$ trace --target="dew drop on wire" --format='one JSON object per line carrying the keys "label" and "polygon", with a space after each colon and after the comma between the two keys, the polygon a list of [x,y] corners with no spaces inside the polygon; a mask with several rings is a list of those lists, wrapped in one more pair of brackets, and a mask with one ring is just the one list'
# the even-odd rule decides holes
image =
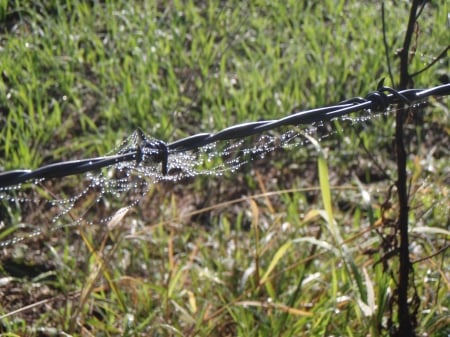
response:
{"label": "dew drop on wire", "polygon": [[[254,160],[267,157],[271,152],[281,149],[295,149],[309,143],[304,141],[304,134],[310,135],[317,139],[325,139],[333,134],[327,122],[305,127],[293,127],[278,134],[265,134],[252,136],[251,139],[241,139],[232,141],[218,142],[202,147],[196,150],[183,153],[170,153],[168,162],[169,174],[164,177],[161,173],[161,166],[156,164],[138,165],[134,162],[118,163],[99,173],[87,173],[84,178],[88,186],[66,197],[47,202],[58,214],[52,215],[51,224],[52,230],[56,230],[64,226],[77,226],[82,223],[87,225],[107,222],[111,217],[100,215],[89,218],[82,216],[74,221],[71,212],[73,208],[88,207],[112,199],[123,198],[129,207],[134,207],[153,185],[162,182],[180,182],[187,178],[192,178],[201,175],[217,177],[222,177],[228,173],[236,173],[238,169]],[[17,185],[0,189],[0,200],[6,199],[13,203],[39,202],[39,199],[28,199],[12,195],[11,191],[16,192],[22,189],[23,185]],[[345,121],[346,125],[366,123],[377,115],[349,116]],[[136,136],[129,136],[114,154],[131,149],[136,145]],[[43,181],[35,180],[34,185]],[[77,210],[76,214],[84,214]],[[344,119],[336,118],[339,122]]]}

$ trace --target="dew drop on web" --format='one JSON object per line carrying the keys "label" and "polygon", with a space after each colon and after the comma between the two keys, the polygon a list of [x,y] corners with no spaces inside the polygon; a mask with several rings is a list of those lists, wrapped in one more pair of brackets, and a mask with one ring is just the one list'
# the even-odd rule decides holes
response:
{"label": "dew drop on web", "polygon": [[[162,175],[161,164],[150,161],[138,163],[134,161],[117,163],[96,173],[87,173],[79,179],[84,183],[84,187],[70,195],[61,198],[55,197],[46,198],[32,189],[39,186],[45,187],[46,180],[41,179],[35,180],[30,184],[21,184],[0,188],[0,206],[5,203],[11,207],[18,207],[20,213],[21,207],[35,203],[47,203],[53,214],[48,224],[50,232],[67,227],[76,227],[82,224],[105,224],[111,220],[111,215],[96,216],[95,207],[102,202],[110,206],[108,199],[119,199],[126,203],[123,207],[128,208],[134,207],[153,185],[161,182],[182,183],[198,176],[208,176],[221,178],[228,174],[235,174],[243,165],[251,165],[253,161],[267,157],[271,153],[278,150],[300,150],[309,141],[302,135],[306,134],[320,140],[333,136],[337,131],[330,126],[330,122],[321,122],[306,126],[293,126],[287,127],[283,130],[274,131],[235,140],[212,143],[194,150],[180,153],[170,151],[168,161],[168,175]],[[362,114],[337,118],[338,122],[353,125],[362,125],[369,122],[374,118],[380,118],[384,113],[367,112]],[[136,148],[138,141],[136,132],[124,140],[118,148],[107,155],[122,154]],[[7,238],[0,242],[1,247],[12,245],[32,237],[41,235],[42,231],[38,228],[33,232],[22,236]],[[94,215],[87,217],[79,207],[89,207],[93,209]],[[41,224],[33,223],[36,228]],[[110,214],[114,214],[114,210],[110,209]],[[31,189],[31,196],[26,195]],[[81,215],[73,217],[72,213]]]}

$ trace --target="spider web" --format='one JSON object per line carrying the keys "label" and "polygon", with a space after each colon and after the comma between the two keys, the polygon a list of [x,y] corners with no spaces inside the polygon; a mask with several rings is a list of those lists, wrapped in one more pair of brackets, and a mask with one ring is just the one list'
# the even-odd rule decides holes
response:
{"label": "spider web", "polygon": [[[321,141],[333,138],[337,131],[333,121],[315,123],[305,127],[291,127],[231,141],[220,141],[186,152],[170,152],[168,158],[168,174],[164,175],[161,168],[161,163],[146,161],[121,162],[96,172],[91,172],[78,177],[64,177],[67,182],[63,191],[52,193],[56,181],[44,179],[0,189],[0,214],[2,219],[0,223],[0,247],[10,246],[46,234],[52,236],[53,232],[63,229],[77,227],[81,225],[96,225],[105,226],[112,220],[116,213],[111,201],[119,201],[124,206],[119,210],[123,213],[138,205],[140,200],[157,184],[185,184],[200,176],[205,176],[218,178],[236,173],[240,168],[277,151],[288,151],[299,150],[308,145],[307,135]],[[365,111],[363,113],[337,118],[341,126],[363,129],[375,118],[385,116],[393,110],[384,113]],[[135,131],[108,155],[121,154],[137,148],[139,144],[139,132]],[[83,188],[79,187],[81,181]]]}

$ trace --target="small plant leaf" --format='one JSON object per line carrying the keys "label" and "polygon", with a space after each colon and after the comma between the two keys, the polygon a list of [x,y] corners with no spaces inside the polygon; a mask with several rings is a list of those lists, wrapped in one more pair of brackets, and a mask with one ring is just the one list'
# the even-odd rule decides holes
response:
{"label": "small plant leaf", "polygon": [[268,268],[263,276],[260,281],[260,284],[264,284],[267,280],[270,274],[284,255],[291,245],[293,241],[289,241],[284,244],[278,249],[270,263]]}

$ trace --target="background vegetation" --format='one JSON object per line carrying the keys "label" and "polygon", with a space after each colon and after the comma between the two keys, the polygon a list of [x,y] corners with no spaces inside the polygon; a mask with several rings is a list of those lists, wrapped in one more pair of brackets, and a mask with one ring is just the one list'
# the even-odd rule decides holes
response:
{"label": "background vegetation", "polygon": [[[69,227],[1,248],[0,329],[6,335],[45,336],[63,334],[105,336],[250,336],[385,335],[395,330],[397,322],[394,304],[398,265],[395,255],[397,202],[393,191],[396,176],[393,146],[394,116],[390,114],[361,123],[334,122],[334,134],[316,146],[310,144],[287,151],[279,151],[245,165],[239,172],[221,177],[198,177],[187,185],[156,184],[124,218],[117,217],[108,225]],[[372,2],[327,0],[316,4],[298,1],[207,1],[69,1],[1,2],[0,7],[0,166],[5,170],[37,167],[45,163],[107,154],[139,126],[155,138],[171,141],[199,132],[211,132],[240,122],[279,118],[295,110],[327,105],[375,90],[378,81],[388,73],[383,43],[380,5]],[[405,129],[409,162],[411,255],[415,280],[410,294],[419,335],[446,336],[450,333],[450,278],[446,253],[449,236],[449,98],[435,98],[415,112]],[[427,3],[414,38],[410,67],[413,72],[426,66],[449,44],[448,4],[445,0]],[[43,208],[13,207],[6,201],[0,210],[1,238],[35,227],[53,228],[52,218]],[[388,53],[398,82],[396,51],[401,47],[409,8],[408,2],[386,2]],[[83,189],[85,176],[48,181],[38,191],[63,199]],[[97,203],[90,199],[72,210],[73,217],[88,211],[105,216],[132,202],[124,197]],[[414,79],[414,87],[432,87],[448,74],[449,58],[443,60]]]}

